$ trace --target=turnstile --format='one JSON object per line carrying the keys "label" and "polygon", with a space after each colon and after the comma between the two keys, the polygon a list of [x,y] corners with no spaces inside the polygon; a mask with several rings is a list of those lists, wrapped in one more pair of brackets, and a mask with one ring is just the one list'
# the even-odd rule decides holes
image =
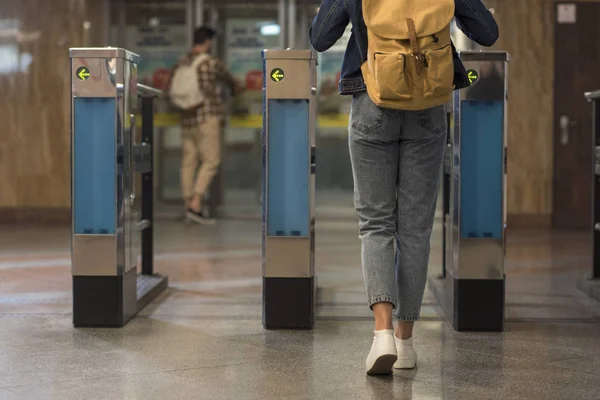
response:
{"label": "turnstile", "polygon": [[585,96],[588,101],[592,103],[593,113],[593,145],[594,175],[593,190],[593,210],[592,208],[593,222],[593,266],[588,279],[600,280],[600,90],[597,91],[586,93]]}
{"label": "turnstile", "polygon": [[313,327],[315,318],[314,234],[315,218],[315,152],[316,72],[317,58],[315,52],[308,50],[265,50],[263,54],[264,66],[263,170],[263,325],[268,329],[309,329]]}
{"label": "turnstile", "polygon": [[507,74],[508,52],[460,52],[461,59],[467,69],[471,87],[454,92],[449,139],[444,167],[443,191],[444,227],[443,253],[444,275],[430,280],[433,291],[456,331],[502,331],[504,326],[505,288],[504,259],[505,254],[506,202],[506,180]]}
{"label": "turnstile", "polygon": [[[75,326],[122,326],[167,286],[167,278],[153,273],[152,227],[153,221],[152,193],[153,189],[152,173],[153,98],[161,92],[137,84],[137,66],[139,58],[136,54],[117,48],[74,48],[70,50],[72,89],[72,264],[73,286],[73,322]],[[139,110],[138,95],[142,97],[142,130],[141,136],[136,127],[136,115]],[[138,279],[137,266],[142,268],[142,274]]]}
{"label": "turnstile", "polygon": [[591,238],[592,240],[592,265],[590,270],[583,280],[579,282],[578,288],[583,291],[596,300],[600,301],[600,90],[585,93],[585,98],[592,104],[592,127],[593,131],[592,133],[593,141],[592,145],[593,157],[593,171],[592,194],[593,198],[592,205],[592,223],[593,225]]}

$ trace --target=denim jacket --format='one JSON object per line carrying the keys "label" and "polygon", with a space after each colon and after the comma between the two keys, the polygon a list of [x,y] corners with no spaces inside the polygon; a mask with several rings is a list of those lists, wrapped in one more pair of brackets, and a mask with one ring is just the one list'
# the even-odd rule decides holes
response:
{"label": "denim jacket", "polygon": [[[351,94],[366,90],[360,66],[367,60],[367,50],[368,46],[367,29],[362,14],[362,0],[323,0],[318,13],[312,23],[310,30],[310,42],[316,51],[323,52],[327,50],[341,38],[348,24],[352,23],[352,34],[346,49],[342,66],[339,88],[340,94]],[[483,46],[492,46],[499,36],[498,27],[491,13],[480,0],[455,0],[455,20],[459,29],[470,39]],[[456,90],[469,86],[466,71],[453,45],[454,77],[454,83]]]}

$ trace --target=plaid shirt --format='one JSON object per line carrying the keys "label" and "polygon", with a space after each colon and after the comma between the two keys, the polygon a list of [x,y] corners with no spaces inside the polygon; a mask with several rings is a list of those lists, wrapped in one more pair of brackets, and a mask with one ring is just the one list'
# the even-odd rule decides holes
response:
{"label": "plaid shirt", "polygon": [[[225,118],[227,111],[227,105],[224,100],[222,92],[219,87],[218,83],[223,83],[233,91],[236,85],[236,80],[227,70],[223,62],[212,57],[208,60],[200,63],[198,67],[198,82],[200,89],[205,97],[205,101],[195,109],[183,111],[181,121],[182,127],[195,127],[202,123],[209,117]],[[194,54],[187,54],[175,68],[192,62],[195,56]]]}

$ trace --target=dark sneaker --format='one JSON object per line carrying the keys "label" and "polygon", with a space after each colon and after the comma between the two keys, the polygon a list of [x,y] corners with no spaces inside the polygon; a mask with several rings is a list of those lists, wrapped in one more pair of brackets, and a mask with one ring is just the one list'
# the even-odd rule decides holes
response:
{"label": "dark sneaker", "polygon": [[203,215],[203,213],[198,213],[192,210],[187,210],[185,218],[189,221],[195,222],[199,224],[206,225],[213,225],[217,222],[216,221],[215,219],[208,218]]}

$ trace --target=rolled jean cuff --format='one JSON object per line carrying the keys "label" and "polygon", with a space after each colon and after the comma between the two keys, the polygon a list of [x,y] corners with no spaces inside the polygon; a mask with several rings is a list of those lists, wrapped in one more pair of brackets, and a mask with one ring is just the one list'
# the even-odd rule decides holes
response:
{"label": "rolled jean cuff", "polygon": [[408,321],[408,322],[412,321],[416,321],[420,319],[420,315],[418,314],[402,314],[395,312],[394,311],[393,316],[396,320],[403,321]]}
{"label": "rolled jean cuff", "polygon": [[396,302],[393,297],[386,295],[381,295],[369,299],[369,306],[372,310],[373,305],[378,303],[387,302],[392,304],[394,309],[396,308]]}

